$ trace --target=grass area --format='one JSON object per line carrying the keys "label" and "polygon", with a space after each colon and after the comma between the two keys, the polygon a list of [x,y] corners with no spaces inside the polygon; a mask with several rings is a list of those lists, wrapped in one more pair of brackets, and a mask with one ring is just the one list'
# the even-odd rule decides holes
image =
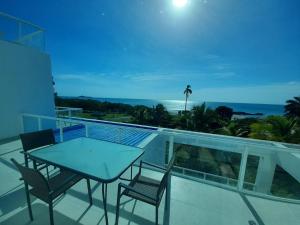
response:
{"label": "grass area", "polygon": [[133,118],[129,115],[125,114],[109,113],[111,114],[106,114],[101,118],[104,120],[112,121],[116,122],[120,122],[129,123],[132,119]]}
{"label": "grass area", "polygon": [[129,114],[117,113],[107,113],[103,114],[97,113],[99,114],[93,113],[80,113],[75,116],[91,119],[93,119],[104,120],[116,122],[130,123],[132,120],[132,116],[128,115]]}

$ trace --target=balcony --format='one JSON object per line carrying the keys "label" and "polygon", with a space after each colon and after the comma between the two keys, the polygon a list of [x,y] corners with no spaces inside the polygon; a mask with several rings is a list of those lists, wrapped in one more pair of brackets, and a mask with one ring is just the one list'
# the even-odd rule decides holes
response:
{"label": "balcony", "polygon": [[[55,131],[57,141],[63,141],[81,136],[85,136],[140,147],[145,150],[144,160],[163,165],[172,153],[178,157],[171,181],[171,196],[169,201],[164,199],[159,209],[159,223],[173,225],[192,224],[226,224],[247,225],[251,224],[264,225],[294,225],[300,221],[300,201],[297,197],[297,193],[286,193],[274,192],[274,185],[279,168],[299,185],[300,176],[299,167],[300,157],[299,146],[279,143],[185,131],[126,124],[95,120],[88,120],[80,118],[62,118],[27,114],[23,114],[20,118],[24,132],[51,128]],[[0,187],[0,207],[1,213],[0,224],[28,224],[29,220],[23,185],[19,180],[20,176],[10,161],[12,157],[22,162],[23,156],[18,152],[22,149],[20,141],[16,140],[7,140],[0,145],[0,153],[1,157],[0,172],[1,177],[4,181]],[[55,224],[105,224],[100,186],[97,182],[92,183],[94,206],[89,206],[85,183],[81,181],[56,202],[54,209]],[[124,197],[121,201],[120,224],[154,224],[154,207],[141,202],[128,199]],[[33,203],[34,220],[31,224],[48,224],[48,206],[34,198]],[[114,225],[117,188],[118,180],[108,186],[108,199],[109,223]],[[184,161],[183,155],[190,150],[199,161]],[[146,174],[156,179],[162,175],[158,172],[147,168]],[[208,163],[216,165],[215,170],[209,170],[205,167]],[[138,171],[135,166],[134,172]]]}

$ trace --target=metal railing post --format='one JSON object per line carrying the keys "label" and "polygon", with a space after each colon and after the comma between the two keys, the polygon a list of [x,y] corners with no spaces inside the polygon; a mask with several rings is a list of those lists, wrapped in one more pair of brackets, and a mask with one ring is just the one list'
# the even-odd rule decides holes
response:
{"label": "metal railing post", "polygon": [[60,134],[60,142],[63,142],[63,128],[61,120],[59,120],[59,124]]}
{"label": "metal railing post", "polygon": [[121,128],[117,128],[117,132],[118,130],[117,134],[117,138],[118,138],[117,142],[120,143],[121,143],[121,135],[122,131]]}
{"label": "metal railing post", "polygon": [[85,125],[85,136],[88,137],[89,137],[88,125],[86,123]]}

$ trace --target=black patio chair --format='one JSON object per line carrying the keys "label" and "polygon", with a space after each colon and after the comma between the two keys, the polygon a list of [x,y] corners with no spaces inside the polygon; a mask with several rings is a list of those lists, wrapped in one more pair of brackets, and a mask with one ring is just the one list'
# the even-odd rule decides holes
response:
{"label": "black patio chair", "polygon": [[[79,175],[75,174],[69,171],[65,170],[54,176],[53,176],[48,180],[42,175],[40,171],[22,165],[18,163],[15,159],[11,159],[20,172],[24,181],[25,187],[26,196],[28,207],[29,212],[30,220],[33,221],[33,217],[31,205],[30,194],[34,195],[34,196],[43,201],[49,204],[49,208],[50,224],[54,225],[53,212],[53,201],[62,194],[63,194],[70,188],[78,182],[84,178]],[[90,180],[86,178],[90,205],[92,205],[92,197],[90,184]],[[28,188],[31,187],[31,189]]]}
{"label": "black patio chair", "polygon": [[[158,209],[163,195],[168,185],[168,179],[175,160],[175,155],[173,155],[167,167],[168,168],[164,168],[147,162],[140,161],[139,172],[128,185],[123,183],[119,183],[118,188],[117,206],[116,213],[116,220],[115,224],[118,225],[119,215],[120,199],[122,195],[130,197],[134,199],[142,201],[155,206],[156,210],[156,218],[155,216],[156,225],[158,224]],[[143,164],[153,167],[161,170],[165,172],[161,180],[156,180],[148,177],[142,176],[142,168]]]}
{"label": "black patio chair", "polygon": [[[56,143],[55,140],[54,134],[51,128],[46,130],[44,130],[20,134],[20,138],[22,143],[23,149],[24,150],[20,152],[24,154],[24,160],[25,164],[28,168],[29,162],[28,151],[31,151],[37,148],[43,147],[48,145],[52,145]],[[49,174],[48,165],[42,162],[39,162],[33,161],[33,167],[36,169],[41,170],[46,168],[47,173],[47,177],[49,180]]]}

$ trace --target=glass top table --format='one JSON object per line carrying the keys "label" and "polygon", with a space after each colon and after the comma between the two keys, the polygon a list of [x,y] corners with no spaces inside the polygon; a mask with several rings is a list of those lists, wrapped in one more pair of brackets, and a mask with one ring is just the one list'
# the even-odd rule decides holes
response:
{"label": "glass top table", "polygon": [[144,152],[142,149],[135,147],[123,145],[115,143],[82,137],[54,145],[48,146],[34,151],[29,154],[30,157],[37,160],[43,161],[51,165],[71,170],[84,176],[100,182],[109,183],[119,178],[126,169],[130,167]]}
{"label": "glass top table", "polygon": [[139,158],[143,155],[144,151],[139,148],[90,138],[83,137],[81,138],[77,138],[72,140],[49,146],[44,147],[33,151],[29,153],[29,157],[35,160],[42,161],[48,164],[69,170],[81,175],[86,178],[102,182],[102,192],[105,216],[106,224],[108,224],[107,209],[106,199],[107,197],[107,184],[116,180]]}

